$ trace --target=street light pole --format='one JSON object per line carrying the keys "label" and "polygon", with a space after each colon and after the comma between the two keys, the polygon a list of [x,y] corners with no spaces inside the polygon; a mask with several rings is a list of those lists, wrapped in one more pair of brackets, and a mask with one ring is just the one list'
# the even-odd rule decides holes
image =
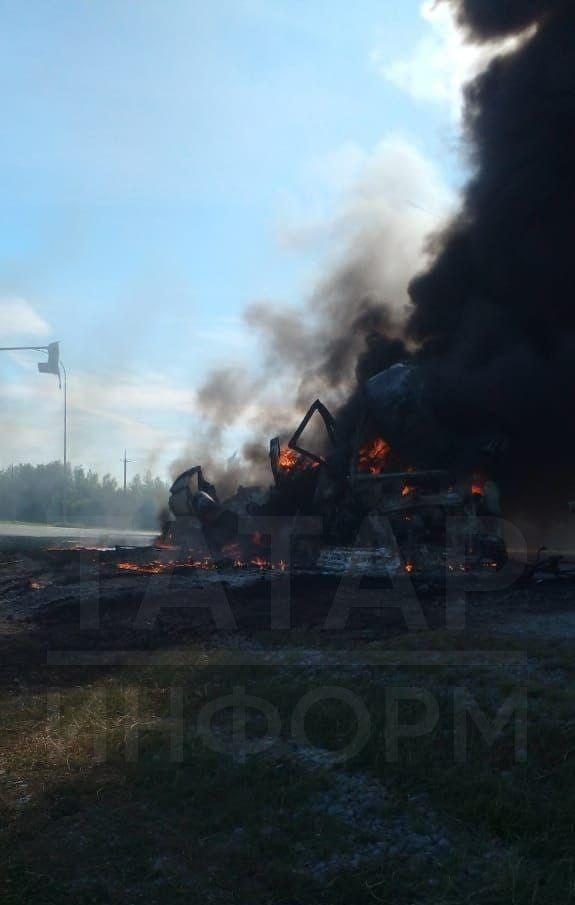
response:
{"label": "street light pole", "polygon": [[0,351],[43,351],[47,352],[50,348],[50,345],[58,345],[54,343],[47,346],[28,346],[6,347],[0,347]]}
{"label": "street light pole", "polygon": [[63,373],[64,407],[63,442],[63,472],[62,495],[62,519],[65,523],[67,519],[67,482],[68,478],[67,469],[67,463],[68,459],[67,454],[67,372],[63,363],[59,358],[58,365],[58,375],[60,382],[60,387],[62,387],[61,371]]}
{"label": "street light pole", "polygon": [[43,346],[0,346],[0,352],[21,352],[28,351],[48,353],[48,361],[41,361],[37,366],[41,374],[55,374],[62,390],[62,374],[64,374],[64,477],[62,485],[62,517],[66,517],[67,502],[66,497],[66,484],[68,468],[68,377],[64,363],[60,359],[60,343],[56,342]]}
{"label": "street light pole", "polygon": [[59,378],[60,389],[62,385],[61,371],[64,375],[64,444],[63,457],[64,472],[66,471],[67,461],[67,375],[65,367],[59,358],[60,342],[54,342],[44,346],[30,346],[0,347],[0,352],[7,351],[39,351],[46,352],[48,356],[48,360],[38,364],[38,371],[42,373],[49,373],[53,374]]}
{"label": "street light pole", "polygon": [[0,352],[5,351],[41,351],[47,353],[48,361],[38,363],[38,371],[41,373],[49,373],[58,376],[60,388],[62,388],[62,372],[64,376],[64,422],[63,445],[63,471],[62,500],[62,513],[65,518],[66,511],[66,487],[68,454],[67,453],[67,374],[65,366],[59,357],[60,342],[54,342],[44,346],[34,346],[0,347]]}
{"label": "street light pole", "polygon": [[63,459],[64,471],[65,477],[67,470],[67,371],[62,361],[60,360],[59,364],[64,376],[63,386],[64,392],[64,422],[63,445]]}

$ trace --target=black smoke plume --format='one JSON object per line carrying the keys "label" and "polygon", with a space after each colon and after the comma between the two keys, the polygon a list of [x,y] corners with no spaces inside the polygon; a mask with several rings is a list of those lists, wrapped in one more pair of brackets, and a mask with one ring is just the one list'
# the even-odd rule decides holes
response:
{"label": "black smoke plume", "polygon": [[575,423],[572,400],[575,396],[575,257],[573,248],[575,204],[575,4],[569,0],[445,0],[452,3],[459,22],[473,41],[482,42],[530,30],[514,52],[494,58],[488,69],[466,87],[465,131],[473,171],[458,216],[433,242],[434,264],[410,284],[413,309],[405,331],[420,347],[419,355],[438,414],[455,430],[463,432],[479,424],[505,435],[510,447],[499,472],[509,497],[566,500],[575,476]]}

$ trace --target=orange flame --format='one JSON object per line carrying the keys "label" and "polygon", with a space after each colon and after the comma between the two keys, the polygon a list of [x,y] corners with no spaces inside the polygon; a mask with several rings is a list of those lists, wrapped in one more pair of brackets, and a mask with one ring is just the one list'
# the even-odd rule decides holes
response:
{"label": "orange flame", "polygon": [[415,572],[415,566],[413,563],[409,562],[410,563],[407,563],[405,567],[405,571],[409,574],[411,574]]}
{"label": "orange flame", "polygon": [[392,451],[390,446],[383,438],[378,438],[371,443],[364,446],[359,452],[358,469],[360,472],[369,473],[373,475],[378,475],[385,471]]}
{"label": "orange flame", "polygon": [[291,471],[297,469],[299,463],[297,454],[292,450],[288,448],[283,448],[280,453],[278,463],[280,468],[287,471]]}
{"label": "orange flame", "polygon": [[216,568],[215,563],[207,558],[202,560],[192,560],[184,562],[169,561],[169,562],[152,561],[147,563],[121,562],[116,565],[119,572],[129,572],[139,574],[163,574],[172,572],[175,568],[182,569],[211,570]]}
{"label": "orange flame", "polygon": [[415,486],[406,484],[402,489],[401,495],[405,498],[413,495],[416,493],[417,489]]}
{"label": "orange flame", "polygon": [[308,459],[298,454],[296,451],[286,447],[281,449],[278,461],[279,468],[285,472],[293,472],[306,470],[319,467],[319,463]]}
{"label": "orange flame", "polygon": [[474,474],[472,478],[471,490],[472,495],[477,495],[483,497],[485,493],[485,478],[479,474]]}
{"label": "orange flame", "polygon": [[[122,572],[143,575],[153,575],[168,574],[175,570],[189,569],[194,570],[215,570],[219,567],[213,560],[207,558],[200,560],[177,561],[161,562],[156,560],[147,563],[121,562],[117,563],[117,571]],[[270,570],[276,568],[285,573],[287,567],[285,562],[281,561],[276,566],[269,560],[259,556],[255,556],[248,560],[237,558],[233,560],[233,567],[237,569],[243,569],[256,568],[260,570]]]}
{"label": "orange flame", "polygon": [[164,550],[174,550],[178,548],[173,544],[169,543],[161,537],[154,541],[153,545],[155,549]]}

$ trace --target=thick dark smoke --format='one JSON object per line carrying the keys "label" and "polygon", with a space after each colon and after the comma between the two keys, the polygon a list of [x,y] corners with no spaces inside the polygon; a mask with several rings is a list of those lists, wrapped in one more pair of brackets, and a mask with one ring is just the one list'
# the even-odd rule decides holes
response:
{"label": "thick dark smoke", "polygon": [[414,307],[407,329],[408,336],[423,345],[421,353],[440,414],[455,428],[464,429],[471,423],[484,423],[504,433],[511,444],[504,473],[509,493],[565,496],[572,486],[575,469],[575,424],[570,407],[575,390],[575,262],[573,252],[573,228],[575,203],[575,5],[569,0],[453,0],[458,19],[475,41],[497,38],[535,26],[532,35],[513,53],[497,57],[483,74],[467,87],[465,125],[474,173],[465,192],[461,211],[445,233],[435,239],[435,262],[429,271],[413,280],[410,291]]}
{"label": "thick dark smoke", "polygon": [[551,13],[570,5],[570,0],[452,0],[455,7],[459,24],[468,31],[471,39],[482,41],[504,37],[521,32],[533,24],[540,24]]}

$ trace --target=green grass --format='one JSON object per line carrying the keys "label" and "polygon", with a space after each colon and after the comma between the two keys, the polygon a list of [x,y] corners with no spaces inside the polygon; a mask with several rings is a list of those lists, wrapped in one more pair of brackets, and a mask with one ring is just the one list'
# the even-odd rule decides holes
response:
{"label": "green grass", "polygon": [[[213,903],[217,905],[346,905],[377,902],[398,905],[566,905],[575,900],[573,863],[575,811],[573,649],[508,639],[502,648],[527,652],[531,668],[523,675],[476,669],[337,670],[306,667],[124,670],[61,689],[61,721],[47,724],[46,693],[25,686],[0,698],[2,722],[2,905],[48,905],[125,903]],[[315,687],[344,686],[365,702],[373,723],[369,741],[356,758],[337,768],[316,763],[290,743],[290,719],[300,698]],[[282,738],[267,752],[242,758],[209,749],[198,734],[198,716],[206,705],[239,686],[274,705],[281,716]],[[476,732],[470,734],[468,762],[453,762],[453,689],[465,686],[490,718],[519,683],[526,689],[528,701],[528,755],[525,764],[516,761],[511,726],[489,747]],[[386,688],[403,684],[432,691],[439,703],[440,719],[434,732],[421,738],[401,740],[397,763],[386,757]],[[386,850],[353,864],[354,854],[365,852],[374,841],[369,822],[375,814],[379,826],[404,827],[413,833],[443,832],[452,842],[448,855],[438,864],[422,856]],[[311,709],[306,727],[311,745],[328,752],[346,745],[356,732],[355,718],[343,704],[327,700]],[[386,795],[364,814],[360,791],[346,803],[359,808],[355,823],[323,805],[342,801],[342,783],[359,779],[381,785]],[[183,759],[172,763],[168,736],[163,728],[173,687],[182,688],[184,714]],[[405,648],[489,648],[489,638],[466,638],[436,633],[403,639]],[[214,716],[218,742],[231,747],[232,719],[229,709]],[[138,758],[128,760],[126,742],[140,732]],[[420,718],[420,704],[407,703],[401,713],[406,720]],[[336,854],[342,865],[324,874],[315,869]],[[250,710],[249,732],[258,737],[266,728]],[[107,750],[103,763],[94,759],[95,751]]]}

